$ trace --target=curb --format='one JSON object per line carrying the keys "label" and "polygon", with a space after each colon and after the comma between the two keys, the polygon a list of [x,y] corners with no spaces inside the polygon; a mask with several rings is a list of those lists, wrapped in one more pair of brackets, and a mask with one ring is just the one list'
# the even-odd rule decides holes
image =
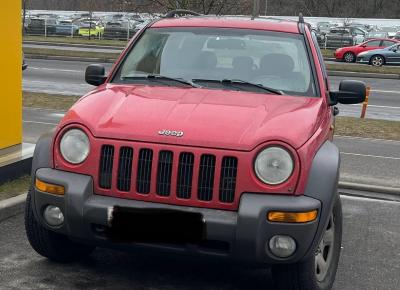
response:
{"label": "curb", "polygon": [[353,77],[367,78],[382,79],[396,79],[396,80],[400,79],[400,75],[398,74],[392,74],[372,73],[363,73],[359,72],[343,71],[329,71],[328,69],[328,75],[330,76],[334,76]]}
{"label": "curb", "polygon": [[28,41],[23,41],[23,44],[33,45],[52,46],[69,47],[82,48],[86,48],[101,49],[120,50],[122,51],[125,47],[125,45],[123,46],[101,45],[89,44],[67,43],[59,42],[46,42]]}
{"label": "curb", "polygon": [[[0,222],[6,219],[19,214],[24,211],[25,202],[27,194],[23,194],[18,196],[8,199],[0,201]],[[359,191],[370,192],[385,194],[389,195],[400,196],[400,188],[396,188],[386,187],[371,185],[362,184],[347,182],[339,182],[339,189],[347,189]]]}
{"label": "curb", "polygon": [[26,196],[27,198],[27,194],[24,194],[1,201],[0,202],[0,222],[23,212],[24,211]]}
{"label": "curb", "polygon": [[38,59],[51,60],[70,61],[88,62],[103,63],[113,63],[117,60],[116,59],[110,58],[88,58],[76,57],[58,56],[38,55],[26,54],[25,57],[27,59]]}

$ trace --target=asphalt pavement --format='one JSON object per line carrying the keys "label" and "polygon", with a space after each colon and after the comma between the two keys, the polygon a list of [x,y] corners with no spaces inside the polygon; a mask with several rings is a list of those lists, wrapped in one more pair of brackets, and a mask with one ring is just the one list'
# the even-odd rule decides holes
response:
{"label": "asphalt pavement", "polygon": [[54,50],[73,51],[87,52],[100,53],[120,53],[122,52],[123,48],[118,49],[112,48],[107,48],[87,47],[64,46],[54,45],[30,44],[24,43],[22,48],[27,48],[48,49]]}
{"label": "asphalt pavement", "polygon": [[[256,269],[235,265],[227,261],[153,253],[138,250],[128,253],[104,249],[97,249],[88,260],[67,264],[58,264],[47,260],[32,250],[25,236],[22,214],[0,222],[0,290],[67,289],[151,289],[155,290],[164,289],[186,290],[191,289],[264,289],[273,289],[270,269]],[[399,230],[400,210],[400,202],[394,202],[342,196],[344,222],[343,247],[334,290],[397,290],[400,284],[400,234]]]}
{"label": "asphalt pavement", "polygon": [[[51,93],[55,94],[76,95],[82,95],[94,88],[84,82],[84,74],[85,68],[91,63],[72,61],[44,60],[38,60],[28,59],[29,68],[23,74],[23,89],[27,91]],[[364,81],[367,85],[371,87],[371,91],[367,113],[367,118],[383,119],[390,120],[400,120],[400,81],[387,79],[355,78],[357,80]],[[361,105],[340,105],[339,107],[341,116],[349,116],[360,117]],[[348,78],[342,77],[335,77],[330,77],[331,87],[334,90],[338,88],[340,81]],[[110,71],[112,64],[102,64],[106,67],[106,71]]]}

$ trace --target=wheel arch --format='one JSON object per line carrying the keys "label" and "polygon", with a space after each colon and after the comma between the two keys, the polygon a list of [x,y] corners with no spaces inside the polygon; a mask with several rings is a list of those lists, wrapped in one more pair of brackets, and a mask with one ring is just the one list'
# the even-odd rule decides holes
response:
{"label": "wheel arch", "polygon": [[337,191],[338,187],[340,164],[340,153],[338,147],[330,141],[326,141],[320,148],[314,157],[309,175],[307,184],[304,195],[319,200],[321,203],[320,219],[317,231],[312,244],[306,256],[304,257],[309,257],[317,246],[329,221],[330,214],[335,203],[338,193]]}

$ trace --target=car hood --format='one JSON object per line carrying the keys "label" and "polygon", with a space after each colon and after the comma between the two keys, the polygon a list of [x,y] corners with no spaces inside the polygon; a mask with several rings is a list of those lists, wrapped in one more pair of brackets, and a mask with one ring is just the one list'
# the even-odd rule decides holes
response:
{"label": "car hood", "polygon": [[[294,148],[298,148],[306,142],[317,130],[323,110],[323,102],[321,98],[286,96],[223,90],[215,90],[192,88],[111,85],[109,84],[90,93],[78,101],[67,113],[61,122],[59,128],[72,123],[80,123],[87,127],[95,137],[193,146],[219,148],[238,150],[251,150],[261,143],[269,141],[280,141],[288,143]],[[158,133],[163,130],[174,130],[183,132],[183,137],[162,136]]]}

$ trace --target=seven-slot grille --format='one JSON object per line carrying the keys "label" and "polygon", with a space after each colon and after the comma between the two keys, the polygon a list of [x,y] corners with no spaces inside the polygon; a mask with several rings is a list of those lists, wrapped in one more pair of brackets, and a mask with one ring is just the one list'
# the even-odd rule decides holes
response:
{"label": "seven-slot grille", "polygon": [[[181,152],[177,153],[172,151],[164,150],[156,152],[148,148],[140,148],[138,149],[124,146],[116,149],[111,145],[103,145],[101,149],[99,172],[99,188],[110,190],[115,181],[118,191],[129,193],[135,192],[141,194],[146,195],[150,194],[153,182],[155,185],[155,194],[161,197],[167,197],[175,196],[179,198],[188,200],[194,198],[200,201],[212,201],[214,196],[218,201],[224,203],[233,203],[235,198],[236,182],[238,163],[238,158],[230,156],[225,156],[218,162],[216,156],[211,154],[200,154],[197,156],[190,152]],[[117,175],[114,181],[113,177],[113,167],[117,166]],[[176,159],[174,154],[177,154]]]}

